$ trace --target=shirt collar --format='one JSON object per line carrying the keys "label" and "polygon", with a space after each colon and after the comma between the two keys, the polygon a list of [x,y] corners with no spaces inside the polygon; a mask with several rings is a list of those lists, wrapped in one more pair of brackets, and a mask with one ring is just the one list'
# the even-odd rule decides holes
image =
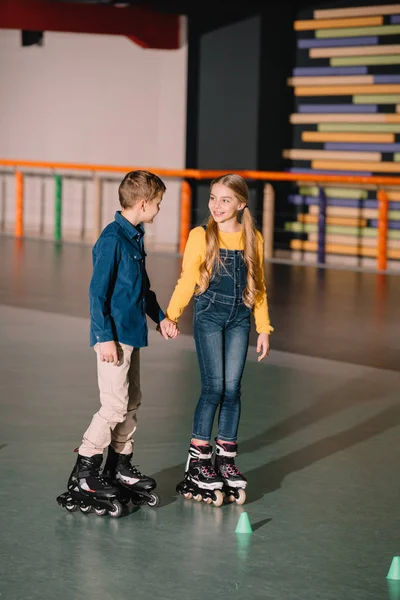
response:
{"label": "shirt collar", "polygon": [[139,223],[136,227],[126,219],[121,213],[121,211],[116,211],[115,216],[115,220],[126,232],[130,238],[134,239],[139,242],[144,235],[144,231],[143,226]]}

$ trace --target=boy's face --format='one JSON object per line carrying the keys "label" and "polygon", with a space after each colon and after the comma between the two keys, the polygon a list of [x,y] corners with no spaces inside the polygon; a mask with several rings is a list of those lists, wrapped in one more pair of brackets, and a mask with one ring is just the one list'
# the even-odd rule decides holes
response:
{"label": "boy's face", "polygon": [[157,215],[159,213],[163,195],[160,193],[151,200],[143,203],[142,222],[148,223],[152,223]]}

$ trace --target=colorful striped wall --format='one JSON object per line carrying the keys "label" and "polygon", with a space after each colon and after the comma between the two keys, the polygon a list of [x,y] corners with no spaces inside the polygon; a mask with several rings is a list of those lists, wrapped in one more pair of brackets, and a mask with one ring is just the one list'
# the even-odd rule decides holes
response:
{"label": "colorful striped wall", "polygon": [[[304,173],[358,174],[362,175],[385,174],[400,175],[400,4],[389,4],[363,7],[355,4],[345,7],[301,12],[294,26],[297,37],[297,61],[288,85],[294,90],[295,110],[290,119],[293,129],[293,147],[285,149],[283,156],[287,161],[289,171]],[[330,186],[325,189],[327,200],[327,221],[326,254],[346,263],[348,258],[375,258],[377,253],[377,222],[378,214],[376,190],[370,186]],[[291,255],[316,260],[319,189],[299,182],[298,189],[288,197],[295,218],[285,223],[285,230],[290,233]],[[388,260],[400,262],[400,188],[389,191]]]}

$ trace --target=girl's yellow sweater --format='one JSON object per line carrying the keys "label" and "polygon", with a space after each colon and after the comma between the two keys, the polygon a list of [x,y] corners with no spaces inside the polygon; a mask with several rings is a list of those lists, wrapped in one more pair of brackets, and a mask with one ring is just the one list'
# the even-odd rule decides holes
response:
{"label": "girl's yellow sweater", "polygon": [[[190,232],[186,246],[183,259],[182,271],[168,306],[167,311],[167,317],[173,321],[177,322],[183,311],[189,302],[199,282],[199,268],[205,257],[206,249],[206,241],[205,230],[201,227],[196,227]],[[267,296],[265,284],[264,269],[264,253],[263,249],[264,241],[261,233],[257,231],[257,253],[259,264],[262,284],[262,288],[259,292],[258,298],[253,310],[257,332],[269,334],[273,329],[270,324]],[[220,248],[231,250],[243,250],[243,243],[241,231],[232,233],[219,231]]]}

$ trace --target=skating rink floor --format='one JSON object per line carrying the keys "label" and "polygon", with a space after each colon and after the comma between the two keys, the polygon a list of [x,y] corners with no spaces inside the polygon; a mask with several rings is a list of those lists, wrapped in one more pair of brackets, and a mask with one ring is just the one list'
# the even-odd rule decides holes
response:
{"label": "skating rink floor", "polygon": [[[67,512],[56,504],[56,496],[63,492],[76,455],[72,453],[98,404],[94,351],[88,347],[87,288],[90,275],[90,247],[0,239],[0,600],[128,600],[192,598],[298,600],[379,600],[400,598],[400,585],[385,580],[393,556],[400,554],[399,436],[400,432],[400,277],[268,264],[271,318],[276,330],[269,359],[259,365],[252,345],[244,375],[239,465],[249,479],[247,504],[217,508],[178,497],[174,487],[182,476],[200,383],[188,309],[179,340],[166,342],[151,328],[150,346],[141,353],[143,399],[136,438],[135,461],[143,472],[156,478],[163,505],[158,508],[141,507],[121,520]],[[165,306],[181,265],[178,256],[149,255],[149,268],[153,286]],[[247,512],[254,531],[250,536],[234,534],[240,513]]]}

